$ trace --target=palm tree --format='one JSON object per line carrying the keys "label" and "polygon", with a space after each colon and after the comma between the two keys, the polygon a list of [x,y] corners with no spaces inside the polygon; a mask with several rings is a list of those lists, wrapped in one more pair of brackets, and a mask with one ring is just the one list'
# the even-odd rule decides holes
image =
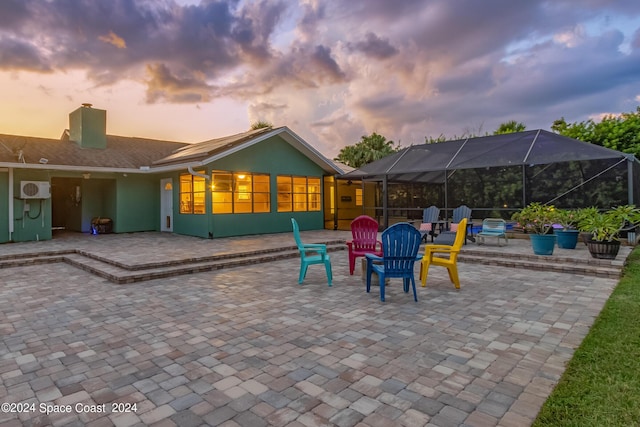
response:
{"label": "palm tree", "polygon": [[525,131],[527,126],[523,123],[514,121],[515,120],[511,120],[500,124],[496,130],[494,131],[494,135],[505,134]]}
{"label": "palm tree", "polygon": [[273,124],[267,121],[261,120],[259,120],[252,123],[250,128],[251,130],[255,130],[265,128],[269,128],[273,127]]}
{"label": "palm tree", "polygon": [[387,141],[385,137],[374,132],[368,136],[362,136],[360,141],[354,145],[346,146],[340,150],[339,154],[334,160],[339,161],[349,166],[356,168],[380,159],[399,150],[400,147],[395,145],[394,141]]}

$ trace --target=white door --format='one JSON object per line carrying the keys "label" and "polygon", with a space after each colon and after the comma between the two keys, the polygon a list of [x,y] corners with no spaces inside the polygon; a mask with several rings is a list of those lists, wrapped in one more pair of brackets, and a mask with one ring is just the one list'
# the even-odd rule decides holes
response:
{"label": "white door", "polygon": [[172,178],[162,179],[160,183],[161,199],[160,214],[160,222],[161,220],[160,229],[161,231],[172,232],[173,228],[173,197]]}

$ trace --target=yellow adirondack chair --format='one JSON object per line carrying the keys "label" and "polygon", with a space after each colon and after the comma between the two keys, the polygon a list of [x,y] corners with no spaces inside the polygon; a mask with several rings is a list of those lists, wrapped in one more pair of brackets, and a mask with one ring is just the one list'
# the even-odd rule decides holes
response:
{"label": "yellow adirondack chair", "polygon": [[[441,266],[447,268],[449,276],[456,289],[460,289],[460,284],[457,267],[457,257],[464,243],[466,231],[467,218],[463,218],[460,222],[458,227],[453,245],[427,245],[425,248],[425,253],[421,261],[420,278],[423,287],[425,287],[429,266],[434,265]],[[437,254],[449,255],[447,257],[439,256],[434,256]]]}

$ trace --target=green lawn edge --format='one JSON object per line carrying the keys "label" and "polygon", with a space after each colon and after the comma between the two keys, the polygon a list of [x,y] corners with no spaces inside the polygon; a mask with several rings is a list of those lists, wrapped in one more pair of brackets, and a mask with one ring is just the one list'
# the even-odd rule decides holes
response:
{"label": "green lawn edge", "polygon": [[585,339],[575,352],[558,384],[544,404],[532,426],[537,427],[556,426],[574,426],[578,427],[599,426],[640,426],[640,247],[636,247],[627,259],[622,276]]}

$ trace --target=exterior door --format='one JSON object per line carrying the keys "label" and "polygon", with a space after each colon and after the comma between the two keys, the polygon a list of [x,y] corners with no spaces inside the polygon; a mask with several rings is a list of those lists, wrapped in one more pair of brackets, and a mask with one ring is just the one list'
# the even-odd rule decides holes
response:
{"label": "exterior door", "polygon": [[161,203],[160,210],[160,230],[166,232],[173,232],[173,193],[172,178],[167,179],[162,179],[160,183],[161,198],[160,196]]}

